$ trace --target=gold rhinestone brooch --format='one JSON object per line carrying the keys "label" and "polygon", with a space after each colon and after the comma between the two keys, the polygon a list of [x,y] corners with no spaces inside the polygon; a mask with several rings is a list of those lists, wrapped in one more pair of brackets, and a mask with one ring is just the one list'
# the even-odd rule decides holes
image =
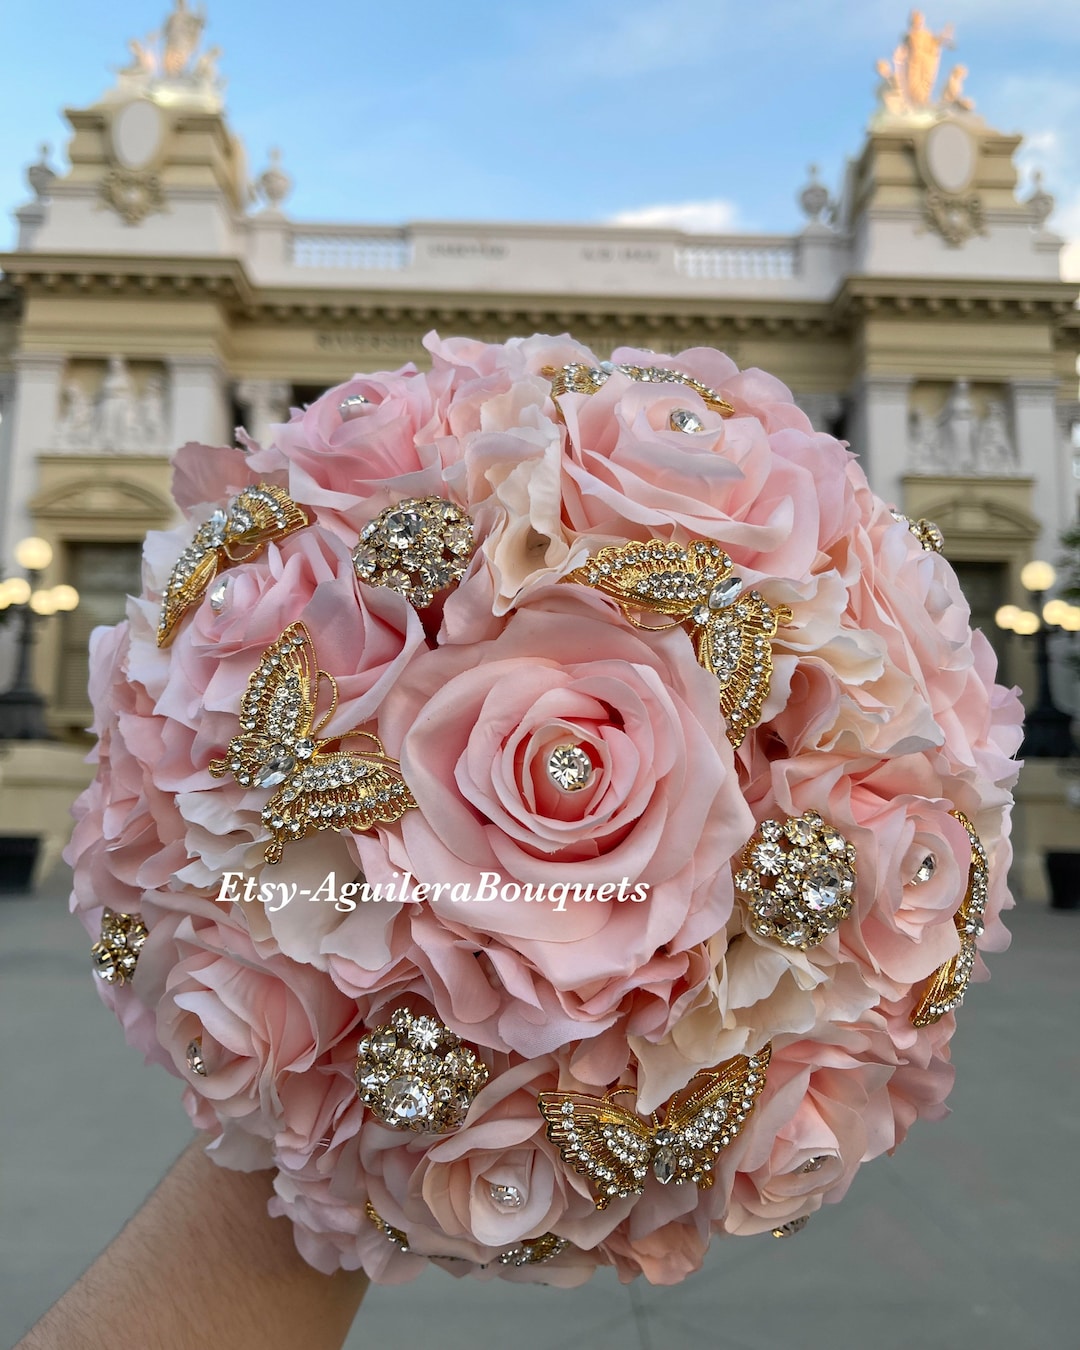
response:
{"label": "gold rhinestone brooch", "polygon": [[354,570],[362,582],[397,590],[418,610],[431,604],[436,593],[457,584],[464,574],[475,547],[472,522],[466,513],[453,503],[438,497],[403,500],[384,510],[363,529],[353,555]]}
{"label": "gold rhinestone brooch", "polygon": [[354,1075],[359,1096],[379,1120],[392,1128],[425,1133],[447,1133],[460,1127],[476,1095],[488,1080],[489,1070],[461,1040],[436,1018],[399,1008],[391,1014],[390,1023],[370,1029],[359,1041]]}
{"label": "gold rhinestone brooch", "polygon": [[535,1239],[521,1242],[516,1246],[500,1254],[498,1258],[498,1263],[520,1268],[528,1265],[541,1264],[551,1260],[565,1251],[570,1244],[568,1240],[560,1237],[548,1231]]}
{"label": "gold rhinestone brooch", "polygon": [[251,561],[260,555],[269,543],[279,540],[310,524],[309,516],[276,485],[261,483],[238,493],[225,508],[215,510],[210,519],[201,526],[174,566],[163,595],[157,638],[159,648],[169,645],[183,616],[199,602],[218,573],[232,565]]}
{"label": "gold rhinestone brooch", "polygon": [[[791,622],[792,614],[787,605],[770,606],[756,590],[747,591],[720,545],[696,539],[686,546],[656,540],[605,547],[563,580],[587,585],[617,599],[627,620],[645,630],[682,625],[689,631],[699,662],[717,678],[729,740],[736,747],[758,722],[770,685],[773,665],[771,642],[781,625]],[[634,617],[634,612],[649,611],[672,619],[669,625],[647,625]]]}
{"label": "gold rhinestone brooch", "polygon": [[805,811],[801,816],[780,821],[772,819],[763,821],[745,847],[734,883],[750,913],[749,927],[758,935],[776,939],[785,946],[805,950],[822,942],[851,910],[856,887],[855,848],[815,811]]}
{"label": "gold rhinestone brooch", "polygon": [[[523,1241],[496,1257],[499,1264],[517,1267],[544,1263],[561,1254],[570,1244],[568,1240],[548,1232],[534,1239]],[[365,1215],[376,1229],[395,1247],[403,1253],[410,1252],[408,1237],[402,1230],[390,1225],[378,1213],[368,1200],[365,1204]],[[459,1257],[432,1254],[429,1259],[457,1262],[464,1260]]]}
{"label": "gold rhinestone brooch", "polygon": [[100,939],[91,947],[91,957],[96,975],[106,983],[120,985],[127,983],[134,975],[140,951],[148,936],[148,931],[141,916],[111,910],[106,907],[102,913]]}
{"label": "gold rhinestone brooch", "polygon": [[906,524],[909,530],[921,544],[924,550],[943,553],[945,543],[943,534],[939,527],[930,520],[923,518],[915,520],[895,510],[891,513],[896,520]]}
{"label": "gold rhinestone brooch", "polygon": [[[312,640],[304,624],[295,623],[265,651],[249,682],[240,707],[240,734],[233,738],[223,759],[210,761],[209,772],[217,778],[231,772],[240,786],[277,789],[261,813],[272,840],[264,852],[268,864],[280,861],[285,843],[328,828],[362,833],[378,823],[393,823],[416,804],[403,779],[397,762],[385,754],[382,744],[373,733],[357,730],[320,740],[319,733],[336,711],[338,700],[336,680],[320,668]],[[327,749],[352,736],[366,737],[376,749],[364,752]],[[315,712],[321,679],[328,682],[331,692],[330,706],[315,724]]]}
{"label": "gold rhinestone brooch", "polygon": [[642,1194],[650,1171],[661,1184],[694,1182],[703,1190],[714,1185],[714,1158],[741,1132],[764,1086],[771,1050],[768,1045],[754,1057],[739,1056],[697,1076],[665,1105],[663,1121],[655,1111],[647,1121],[620,1106],[614,1099],[635,1090],[622,1086],[599,1098],[573,1093],[539,1093],[538,1107],[547,1124],[547,1134],[567,1164],[592,1184],[597,1210],[605,1209],[613,1199]]}
{"label": "gold rhinestone brooch", "polygon": [[367,1201],[365,1205],[365,1212],[366,1216],[379,1232],[383,1234],[391,1244],[404,1253],[409,1252],[409,1244],[407,1236],[403,1231],[389,1224],[378,1214],[371,1202]]}
{"label": "gold rhinestone brooch", "polygon": [[675,385],[692,389],[701,397],[706,406],[726,417],[734,415],[734,407],[715,391],[688,374],[664,367],[644,367],[603,361],[596,367],[574,362],[561,368],[548,367],[542,373],[552,381],[552,396],[555,400],[568,393],[595,394],[616,371],[636,382]]}
{"label": "gold rhinestone brooch", "polygon": [[962,1003],[973,971],[977,951],[976,941],[983,931],[983,917],[988,895],[988,863],[985,850],[971,822],[961,811],[950,812],[963,826],[969,838],[971,853],[966,893],[954,920],[960,941],[960,952],[941,966],[931,978],[910,1018],[915,1027],[924,1027],[935,1023]]}

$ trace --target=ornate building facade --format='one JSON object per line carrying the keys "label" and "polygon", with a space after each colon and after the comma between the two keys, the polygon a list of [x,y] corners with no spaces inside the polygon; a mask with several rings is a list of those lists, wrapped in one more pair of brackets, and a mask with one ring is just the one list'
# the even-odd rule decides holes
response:
{"label": "ornate building facade", "polygon": [[[1016,154],[1022,139],[987,126],[963,92],[964,67],[939,72],[942,42],[916,16],[891,61],[881,61],[878,106],[835,199],[813,175],[799,197],[807,220],[796,235],[699,235],[664,229],[483,223],[309,224],[288,215],[289,178],[275,158],[253,183],[223,107],[214,49],[201,50],[201,19],[178,1],[159,42],[131,42],[132,60],[98,104],[69,112],[68,165],[58,173],[42,160],[27,172],[33,199],[16,210],[17,242],[0,260],[0,565],[23,534],[40,534],[53,546],[49,581],[76,586],[80,607],[43,627],[36,672],[56,733],[73,734],[88,723],[85,647],[90,628],[122,616],[125,593],[139,590],[139,544],[147,530],[171,523],[169,450],[190,439],[225,444],[240,421],[259,439],[318,389],[359,371],[427,360],[420,339],[431,328],[497,341],[519,333],[573,331],[602,356],[626,343],[666,351],[707,343],[783,377],[816,426],[847,438],[862,458],[875,489],[907,514],[937,521],[980,623],[992,633],[995,607],[1020,598],[1019,569],[1030,557],[1054,555],[1058,533],[1075,515],[1073,452],[1080,329],[1076,287],[1060,280],[1060,239],[1046,228],[1053,201],[1041,188],[1019,197]],[[1017,652],[1007,653],[1009,678],[1023,677]]]}

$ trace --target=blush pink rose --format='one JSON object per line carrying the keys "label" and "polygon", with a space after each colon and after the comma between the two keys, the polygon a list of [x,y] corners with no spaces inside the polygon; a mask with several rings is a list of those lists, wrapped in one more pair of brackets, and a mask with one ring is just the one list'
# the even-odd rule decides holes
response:
{"label": "blush pink rose", "polygon": [[[559,994],[589,989],[591,1009],[576,1005],[586,1035],[662,948],[682,953],[724,924],[732,903],[727,861],[751,829],[721,725],[715,680],[698,665],[685,633],[638,634],[608,601],[583,587],[549,587],[513,612],[501,633],[486,643],[445,647],[415,658],[379,714],[379,730],[389,753],[397,755],[419,808],[403,817],[399,839],[389,840],[391,860],[423,883],[465,884],[478,891],[485,871],[520,885],[607,885],[630,896],[638,882],[649,887],[644,903],[571,903],[558,913],[553,904],[493,902],[432,906],[440,921],[484,946],[507,988],[521,988],[510,967],[525,965]],[[581,744],[595,766],[594,779],[578,793],[561,793],[546,774],[547,757],[561,743]],[[552,1031],[548,1049],[568,1039],[564,1019]],[[541,1053],[535,1031],[526,1053]],[[508,1046],[516,1049],[510,1028],[501,1029]]]}
{"label": "blush pink rose", "polygon": [[[320,1100],[324,1090],[318,1062],[357,1025],[357,1008],[324,974],[279,955],[256,949],[239,914],[225,905],[210,917],[177,911],[158,916],[138,961],[137,992],[144,1005],[156,1010],[158,1039],[172,1061],[173,1071],[185,1079],[200,1105],[207,1106],[227,1133],[225,1151],[245,1157],[241,1136],[272,1138],[283,1123],[303,1115],[307,1102]],[[194,1072],[188,1062],[188,1047],[197,1040],[206,1073]]]}

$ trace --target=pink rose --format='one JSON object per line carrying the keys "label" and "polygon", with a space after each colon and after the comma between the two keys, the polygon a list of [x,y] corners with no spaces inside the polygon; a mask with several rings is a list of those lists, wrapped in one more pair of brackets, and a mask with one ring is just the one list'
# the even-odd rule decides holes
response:
{"label": "pink rose", "polygon": [[[537,1055],[574,1037],[597,1033],[645,967],[665,948],[668,957],[684,953],[723,924],[732,906],[727,860],[751,830],[721,723],[715,680],[698,665],[685,633],[639,634],[607,600],[581,586],[544,589],[515,611],[497,636],[483,643],[444,647],[415,658],[381,710],[378,728],[389,753],[397,755],[419,808],[403,817],[399,839],[389,840],[391,861],[421,882],[480,887],[485,872],[519,885],[608,886],[608,903],[503,902],[432,905],[439,922],[486,950],[504,987],[520,998],[533,972],[554,991],[564,1010],[546,1029],[534,1025],[527,1049],[507,1020],[499,1026],[506,1045]],[[559,744],[579,744],[595,767],[584,791],[561,792],[547,773],[548,758]],[[648,888],[643,903],[631,899],[639,882]],[[670,980],[686,969],[681,962],[659,979]]]}
{"label": "pink rose", "polygon": [[[172,1060],[173,1071],[185,1078],[200,1103],[208,1106],[226,1131],[226,1143],[236,1156],[243,1156],[242,1134],[271,1139],[284,1122],[303,1116],[307,1102],[321,1100],[324,1080],[318,1063],[357,1023],[357,1008],[324,974],[279,955],[256,949],[239,915],[220,905],[210,918],[179,911],[158,915],[139,960],[136,991],[144,1005],[156,1010],[158,1039]],[[191,1044],[197,1041],[204,1073],[193,1070],[188,1056]]]}

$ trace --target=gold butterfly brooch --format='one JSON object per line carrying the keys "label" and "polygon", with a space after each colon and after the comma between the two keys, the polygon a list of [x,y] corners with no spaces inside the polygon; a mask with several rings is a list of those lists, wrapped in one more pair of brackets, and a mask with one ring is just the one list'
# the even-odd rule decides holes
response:
{"label": "gold butterfly brooch", "polygon": [[[322,740],[319,735],[338,707],[338,687],[333,677],[320,669],[311,637],[303,623],[294,623],[265,651],[243,697],[240,713],[241,733],[231,740],[225,758],[209,763],[210,774],[219,778],[230,772],[242,787],[276,788],[261,816],[273,839],[264,852],[266,863],[279,863],[285,844],[315,831],[333,829],[362,832],[379,823],[392,823],[417,804],[401,776],[399,763],[386,755],[380,739],[372,733],[356,729]],[[368,738],[376,748],[364,753],[331,748],[353,735]],[[315,723],[320,680],[327,680],[331,690],[330,707]]]}
{"label": "gold butterfly brooch", "polygon": [[665,1106],[663,1123],[655,1111],[647,1121],[618,1105],[614,1098],[635,1091],[628,1087],[617,1088],[600,1098],[574,1093],[539,1093],[538,1106],[547,1124],[547,1136],[558,1148],[564,1161],[593,1185],[596,1208],[603,1211],[613,1199],[642,1194],[650,1170],[661,1184],[693,1182],[705,1190],[714,1184],[714,1158],[742,1132],[763,1087],[772,1047],[767,1045],[753,1057],[739,1056],[698,1075]]}
{"label": "gold butterfly brooch", "polygon": [[[747,731],[757,724],[770,686],[772,670],[771,638],[794,617],[787,605],[770,606],[756,590],[746,591],[729,558],[718,544],[697,539],[684,546],[659,540],[603,547],[589,561],[563,579],[587,585],[616,599],[629,623],[651,632],[681,625],[688,628],[699,662],[717,678],[720,686],[720,702],[731,744],[738,748]],[[671,618],[671,624],[655,625],[639,622],[632,611],[651,611]]]}
{"label": "gold butterfly brooch", "polygon": [[960,951],[940,967],[932,976],[910,1018],[913,1025],[920,1028],[935,1024],[947,1013],[955,1010],[962,1003],[973,972],[977,953],[976,942],[984,927],[983,917],[988,898],[989,874],[987,854],[971,822],[963,812],[955,810],[950,813],[964,826],[972,849],[965,896],[953,920],[960,939]]}
{"label": "gold butterfly brooch", "polygon": [[262,553],[266,546],[310,524],[309,516],[276,485],[262,483],[245,489],[229,501],[227,508],[218,508],[198,530],[175,564],[163,594],[157,637],[158,647],[169,645],[183,616],[200,601],[218,573],[230,566],[251,561]]}

